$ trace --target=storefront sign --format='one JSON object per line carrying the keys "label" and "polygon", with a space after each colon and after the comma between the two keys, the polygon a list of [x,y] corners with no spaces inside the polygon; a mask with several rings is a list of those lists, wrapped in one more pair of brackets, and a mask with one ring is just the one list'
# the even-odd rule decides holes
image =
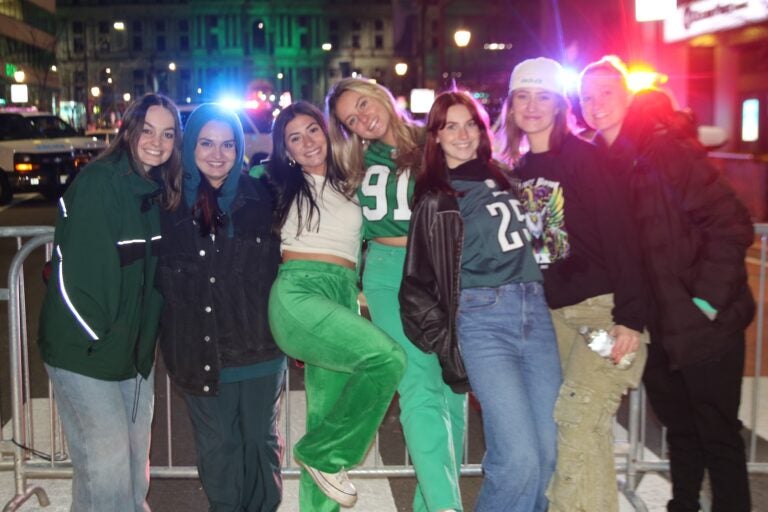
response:
{"label": "storefront sign", "polygon": [[677,8],[673,14],[664,21],[664,42],[673,42],[687,39],[703,34],[740,27],[768,19],[768,0],[699,0]]}

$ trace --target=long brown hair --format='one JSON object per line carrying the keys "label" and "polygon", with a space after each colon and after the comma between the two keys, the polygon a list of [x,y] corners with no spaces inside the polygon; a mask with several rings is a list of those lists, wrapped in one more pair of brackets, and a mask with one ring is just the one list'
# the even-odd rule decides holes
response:
{"label": "long brown hair", "polygon": [[[289,159],[285,142],[286,126],[299,115],[307,115],[316,122],[326,138],[327,147],[325,185],[350,197],[355,191],[345,189],[344,175],[339,171],[332,160],[328,130],[323,113],[315,106],[305,101],[298,101],[282,110],[275,120],[272,133],[273,141],[273,151],[266,165],[268,179],[275,192],[276,200],[275,228],[278,232],[283,226],[292,205],[296,202],[298,217],[297,236],[303,231],[318,228],[320,211],[312,189],[302,168],[298,163]],[[315,214],[317,221],[313,224]]]}
{"label": "long brown hair", "polygon": [[336,114],[336,106],[338,101],[345,92],[352,91],[380,102],[388,112],[392,131],[396,141],[397,156],[395,162],[398,170],[411,169],[412,174],[418,171],[421,161],[420,148],[423,136],[423,128],[414,122],[407,113],[398,108],[394,98],[388,89],[380,85],[361,78],[344,78],[333,86],[326,96],[326,116],[328,120],[333,159],[337,166],[346,175],[349,186],[358,187],[364,175],[364,155],[367,145],[370,141],[364,140],[346,127]]}
{"label": "long brown hair", "polygon": [[510,185],[500,168],[492,158],[492,145],[489,118],[484,108],[465,92],[457,91],[451,91],[442,93],[436,97],[428,116],[426,127],[427,135],[424,147],[424,154],[422,168],[416,179],[413,202],[414,206],[422,196],[431,191],[439,191],[454,195],[458,194],[451,185],[444,151],[437,140],[438,132],[446,126],[448,109],[457,105],[465,106],[469,112],[473,121],[477,124],[480,132],[480,139],[477,152],[477,158],[489,168],[495,180],[502,190],[508,189]]}
{"label": "long brown hair", "polygon": [[[500,142],[501,158],[512,167],[519,162],[522,156],[521,147],[526,134],[515,123],[512,106],[514,91],[510,91],[504,103],[500,117],[501,122],[495,138]],[[571,131],[569,125],[570,109],[571,109],[569,100],[558,93],[550,91],[557,100],[557,112],[554,118],[553,128],[549,137],[549,151],[558,152],[565,138]]]}
{"label": "long brown hair", "polygon": [[[150,179],[154,176],[162,182],[163,189],[162,206],[169,210],[174,210],[181,200],[181,186],[182,180],[181,157],[182,133],[179,113],[175,104],[165,96],[153,93],[148,93],[135,100],[126,110],[117,135],[110,145],[95,160],[104,159],[112,155],[123,154],[127,156],[131,170],[143,178]],[[174,119],[174,146],[170,158],[166,162],[146,172],[137,155],[137,146],[142,133],[147,112],[151,106],[159,106],[169,111]]]}

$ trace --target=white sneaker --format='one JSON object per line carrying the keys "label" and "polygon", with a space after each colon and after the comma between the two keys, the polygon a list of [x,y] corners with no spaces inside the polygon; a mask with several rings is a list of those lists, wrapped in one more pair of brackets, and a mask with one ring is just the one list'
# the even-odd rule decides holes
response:
{"label": "white sneaker", "polygon": [[325,495],[345,507],[353,507],[357,500],[357,492],[355,487],[349,479],[345,471],[340,471],[337,473],[326,473],[310,466],[297,459],[297,463],[301,465],[305,469]]}

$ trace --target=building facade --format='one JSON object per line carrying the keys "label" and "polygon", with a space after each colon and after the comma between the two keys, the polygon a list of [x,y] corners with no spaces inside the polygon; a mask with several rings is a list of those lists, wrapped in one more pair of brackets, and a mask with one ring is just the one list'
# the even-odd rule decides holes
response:
{"label": "building facade", "polygon": [[[260,93],[290,92],[293,99],[307,99],[319,105],[330,85],[344,76],[360,75],[372,78],[404,96],[413,87],[446,88],[455,80],[460,87],[477,88],[492,85],[503,92],[513,63],[525,55],[525,48],[537,48],[537,40],[532,43],[529,17],[538,15],[529,2],[495,1],[478,10],[477,3],[464,0],[250,0],[140,0],[129,2],[110,0],[59,0],[57,6],[61,30],[57,48],[63,100],[87,106],[94,120],[110,123],[124,108],[126,101],[150,90],[164,93],[179,102],[213,101],[225,96],[248,99]],[[467,47],[457,47],[452,34],[461,27],[473,34]],[[395,63],[407,63],[408,69],[402,76],[395,73]]]}
{"label": "building facade", "polygon": [[42,110],[50,110],[57,101],[57,94],[60,88],[59,75],[55,66],[55,49],[58,35],[55,14],[55,0],[7,0],[0,3],[0,106],[10,106],[14,104],[11,95],[11,86],[17,84],[26,87],[27,101],[17,102],[18,107],[33,105]]}

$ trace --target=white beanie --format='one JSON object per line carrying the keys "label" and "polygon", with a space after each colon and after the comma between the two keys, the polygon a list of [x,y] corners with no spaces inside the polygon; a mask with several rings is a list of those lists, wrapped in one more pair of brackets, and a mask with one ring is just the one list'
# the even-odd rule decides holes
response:
{"label": "white beanie", "polygon": [[510,78],[509,87],[509,92],[526,87],[541,88],[558,94],[565,97],[566,95],[563,70],[559,63],[551,59],[543,57],[525,60],[516,65],[513,70]]}

